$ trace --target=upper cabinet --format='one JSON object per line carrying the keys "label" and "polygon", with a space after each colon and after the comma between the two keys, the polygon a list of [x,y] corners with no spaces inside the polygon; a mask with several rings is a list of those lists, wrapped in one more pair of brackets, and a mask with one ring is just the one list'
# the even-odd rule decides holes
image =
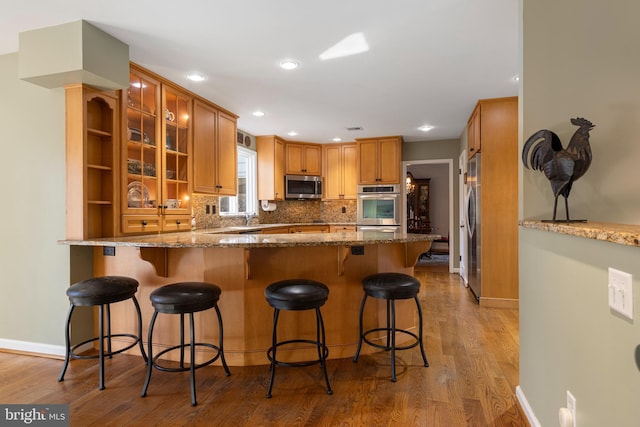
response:
{"label": "upper cabinet", "polygon": [[119,106],[118,95],[115,91],[103,92],[82,85],[72,85],[65,88],[66,106],[66,120],[67,206],[67,214],[66,237],[70,239],[81,239],[112,236],[116,234],[117,224],[117,207],[118,201],[116,197],[119,143]]}
{"label": "upper cabinet", "polygon": [[235,195],[237,191],[237,147],[236,143],[237,125],[236,117],[229,115],[202,101],[196,100],[194,104],[194,120],[193,124],[194,132],[194,169],[193,192],[221,195]]}
{"label": "upper cabinet", "polygon": [[293,143],[287,142],[285,146],[286,174],[309,175],[321,175],[322,171],[322,152],[321,145],[306,143]]}
{"label": "upper cabinet", "polygon": [[189,230],[191,226],[192,205],[191,200],[193,191],[224,195],[235,195],[237,191],[236,116],[210,102],[131,62],[129,88],[116,91],[101,91],[86,85],[70,85],[66,87],[67,239],[80,239],[115,236],[132,233],[150,233]]}
{"label": "upper cabinet", "polygon": [[121,232],[128,233],[153,232],[187,230],[190,226],[191,131],[192,97],[176,88],[162,83],[156,78],[132,66],[130,76],[130,85],[122,102],[126,102],[125,125],[126,136],[122,144],[121,207],[122,216]]}
{"label": "upper cabinet", "polygon": [[467,125],[468,133],[468,158],[473,157],[476,153],[480,152],[481,146],[481,120],[480,115],[481,109],[481,105],[482,104],[478,103],[475,108],[469,120]]}
{"label": "upper cabinet", "polygon": [[401,171],[402,141],[402,137],[386,137],[384,138],[362,139],[357,139],[357,162],[358,184],[397,184],[401,183]]}
{"label": "upper cabinet", "polygon": [[327,144],[323,147],[324,185],[324,189],[323,199],[328,200],[356,199],[357,184],[356,161],[357,151],[355,142],[346,144]]}
{"label": "upper cabinet", "polygon": [[[162,156],[162,180],[164,184],[162,188],[162,213],[167,214],[174,214],[179,213],[190,214],[190,200],[191,190],[190,186],[191,168],[191,137],[192,109],[193,101],[190,96],[167,85],[163,85],[163,102],[164,112],[162,116],[164,149],[161,150]],[[177,200],[177,204],[172,202]]]}
{"label": "upper cabinet", "polygon": [[285,193],[284,188],[284,177],[285,173],[284,160],[284,151],[285,141],[276,136],[273,135],[269,136],[260,136],[256,137],[258,185],[258,200],[284,200]]}

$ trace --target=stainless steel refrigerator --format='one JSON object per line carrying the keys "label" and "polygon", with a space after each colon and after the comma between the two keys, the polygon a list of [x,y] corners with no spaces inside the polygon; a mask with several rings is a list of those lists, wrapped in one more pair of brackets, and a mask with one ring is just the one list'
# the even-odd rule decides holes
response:
{"label": "stainless steel refrigerator", "polygon": [[467,272],[468,278],[468,285],[478,302],[481,295],[481,247],[480,243],[481,221],[480,198],[481,192],[481,154],[479,153],[469,159],[468,166],[467,184],[469,187],[466,203],[467,254],[468,268]]}

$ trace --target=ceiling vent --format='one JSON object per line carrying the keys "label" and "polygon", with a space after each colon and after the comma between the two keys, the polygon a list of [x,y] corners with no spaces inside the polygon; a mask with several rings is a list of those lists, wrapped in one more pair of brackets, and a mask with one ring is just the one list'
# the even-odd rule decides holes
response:
{"label": "ceiling vent", "polygon": [[363,129],[363,127],[361,126],[355,126],[351,127],[346,127],[346,130],[351,131],[362,131]]}
{"label": "ceiling vent", "polygon": [[240,145],[247,147],[251,147],[252,143],[252,137],[248,134],[245,133],[241,131],[237,131],[237,144]]}

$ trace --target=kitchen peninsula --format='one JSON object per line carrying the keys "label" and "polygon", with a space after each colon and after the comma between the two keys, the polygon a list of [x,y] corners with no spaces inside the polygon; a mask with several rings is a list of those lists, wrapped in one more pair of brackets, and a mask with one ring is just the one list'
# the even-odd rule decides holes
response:
{"label": "kitchen peninsula", "polygon": [[[293,278],[307,278],[325,283],[330,289],[329,299],[322,309],[326,327],[329,358],[353,357],[358,337],[358,312],[362,294],[361,279],[370,274],[387,271],[411,274],[420,255],[428,251],[436,235],[370,232],[267,234],[274,225],[264,226],[232,227],[213,230],[79,240],[64,240],[59,243],[75,246],[93,247],[93,275],[123,275],[133,277],[141,283],[137,295],[143,313],[143,330],[147,330],[152,311],[149,296],[152,291],[166,284],[183,281],[204,281],[214,283],[223,288],[219,306],[224,320],[224,346],[227,363],[234,366],[267,364],[266,349],[270,346],[273,311],[265,301],[264,290],[271,282]],[[290,312],[282,316],[279,337],[286,339],[293,335],[313,335],[315,324],[312,315],[306,312]],[[196,313],[198,341],[214,342],[218,339],[216,322],[212,311]],[[160,350],[175,340],[179,324],[177,319],[160,318],[154,343]],[[128,303],[114,305],[111,311],[114,330],[135,327],[135,314]],[[404,302],[412,305],[414,301],[398,301],[398,328],[417,330],[417,320],[413,309],[404,309]],[[367,327],[382,326],[386,321],[384,300],[366,309],[365,320]],[[305,358],[309,354],[296,350],[293,357]],[[398,341],[407,339],[399,334]],[[376,349],[366,348],[370,353]]]}

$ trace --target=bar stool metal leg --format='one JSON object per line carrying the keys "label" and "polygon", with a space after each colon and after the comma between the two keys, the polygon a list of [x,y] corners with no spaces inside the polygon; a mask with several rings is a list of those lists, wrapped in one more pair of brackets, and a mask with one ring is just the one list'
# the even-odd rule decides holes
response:
{"label": "bar stool metal leg", "polygon": [[416,303],[419,319],[419,344],[421,353],[424,363],[424,367],[430,367],[425,353],[423,341],[422,337],[423,335],[423,316],[421,306],[417,295],[414,299]]}
{"label": "bar stool metal leg", "polygon": [[155,310],[150,321],[148,336],[148,354],[147,373],[141,396],[142,397],[146,396],[152,372],[154,362],[153,358],[152,341],[153,331],[158,312]]}
{"label": "bar stool metal leg", "polygon": [[[319,343],[317,347],[319,355],[320,363],[323,370],[324,375],[327,386],[327,392],[329,395],[334,394],[330,384],[327,371],[325,354],[326,344],[326,338],[324,324],[322,316],[319,308],[316,308],[317,330],[317,342]],[[318,336],[321,335],[321,337]]]}
{"label": "bar stool metal leg", "polygon": [[70,357],[71,348],[70,341],[70,323],[73,311],[74,311],[75,305],[70,305],[70,306],[65,324],[65,346],[66,348],[64,365],[60,375],[58,379],[59,382],[64,380],[64,377],[69,363]]}
{"label": "bar stool metal leg", "polygon": [[353,362],[356,363],[358,359],[362,346],[364,329],[363,328],[363,316],[365,304],[368,295],[364,294],[360,304],[359,319],[359,336],[358,343]]}
{"label": "bar stool metal leg", "polygon": [[144,346],[142,338],[142,321],[141,310],[138,301],[134,295],[132,298],[134,304],[136,308],[136,312],[138,321],[138,335],[139,339],[138,341],[141,353],[143,358],[146,363],[148,363],[148,358],[146,353],[144,349]]}
{"label": "bar stool metal leg", "polygon": [[219,309],[217,305],[214,307],[218,318],[219,328],[219,339],[220,357],[226,376],[230,376],[230,371],[227,365],[224,354],[223,349],[223,323],[221,314]]}
{"label": "bar stool metal leg", "polygon": [[100,305],[98,310],[99,312],[99,327],[98,325],[99,333],[99,389],[102,390],[105,388],[104,385],[104,334],[103,305]]}
{"label": "bar stool metal leg", "polygon": [[280,310],[276,308],[274,311],[273,323],[272,338],[272,356],[270,374],[270,380],[268,389],[266,398],[272,398],[272,390],[274,381],[276,364],[277,334],[277,323],[279,315]]}
{"label": "bar stool metal leg", "polygon": [[396,382],[396,365],[395,360],[396,338],[396,323],[395,302],[394,298],[386,301],[388,306],[387,314],[389,315],[389,307],[390,305],[391,317],[391,326],[390,333],[387,337],[387,343],[389,340],[389,335],[391,335],[391,356],[392,382]]}
{"label": "bar stool metal leg", "polygon": [[195,378],[195,348],[194,325],[194,316],[193,312],[189,313],[190,319],[190,377],[191,399],[191,403],[193,407],[197,405],[196,395]]}

